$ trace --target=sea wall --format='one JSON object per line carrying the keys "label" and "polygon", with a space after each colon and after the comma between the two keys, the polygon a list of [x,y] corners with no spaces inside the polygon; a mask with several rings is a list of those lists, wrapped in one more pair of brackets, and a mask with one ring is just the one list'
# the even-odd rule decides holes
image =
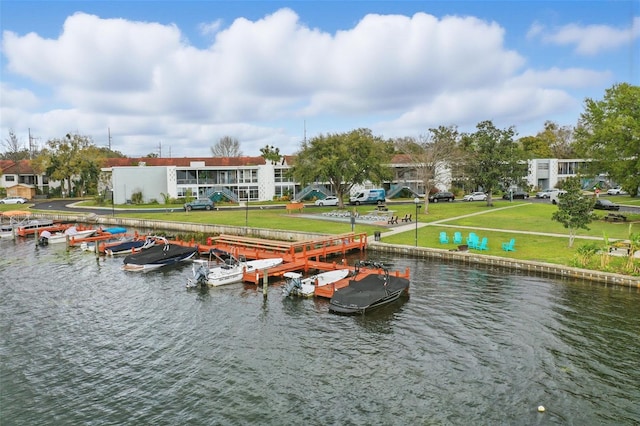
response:
{"label": "sea wall", "polygon": [[370,241],[367,246],[367,250],[423,258],[454,262],[469,265],[485,265],[489,267],[498,267],[518,270],[529,273],[545,275],[550,275],[567,278],[583,279],[601,283],[618,285],[636,288],[640,288],[640,278],[625,275],[591,270],[535,261],[513,259],[467,251],[446,250],[442,249],[389,244],[380,242]]}

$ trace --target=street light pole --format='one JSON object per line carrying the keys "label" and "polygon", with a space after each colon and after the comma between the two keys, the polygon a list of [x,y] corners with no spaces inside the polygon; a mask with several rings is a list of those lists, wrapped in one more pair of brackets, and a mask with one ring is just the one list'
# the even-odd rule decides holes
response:
{"label": "street light pole", "polygon": [[414,202],[416,211],[415,216],[415,245],[417,248],[418,244],[418,217],[419,209],[422,207],[420,203],[420,200],[417,196],[415,199],[414,197]]}
{"label": "street light pole", "polygon": [[247,192],[246,194],[247,196],[245,204],[246,208],[245,209],[245,221],[246,231],[248,234],[248,221],[249,203],[249,193]]}

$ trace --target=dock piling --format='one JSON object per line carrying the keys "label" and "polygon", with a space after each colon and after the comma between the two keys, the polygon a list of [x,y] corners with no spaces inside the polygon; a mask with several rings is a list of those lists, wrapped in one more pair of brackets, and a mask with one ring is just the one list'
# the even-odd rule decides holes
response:
{"label": "dock piling", "polygon": [[268,289],[268,271],[269,270],[265,269],[263,271],[263,296],[266,297],[267,297]]}

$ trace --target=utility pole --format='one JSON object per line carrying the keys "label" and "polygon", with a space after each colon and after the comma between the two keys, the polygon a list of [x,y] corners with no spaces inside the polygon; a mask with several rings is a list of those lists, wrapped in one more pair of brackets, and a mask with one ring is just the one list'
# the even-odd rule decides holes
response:
{"label": "utility pole", "polygon": [[304,132],[303,137],[303,141],[305,144],[307,140],[306,133],[306,120],[304,120],[303,123],[304,128],[303,131]]}

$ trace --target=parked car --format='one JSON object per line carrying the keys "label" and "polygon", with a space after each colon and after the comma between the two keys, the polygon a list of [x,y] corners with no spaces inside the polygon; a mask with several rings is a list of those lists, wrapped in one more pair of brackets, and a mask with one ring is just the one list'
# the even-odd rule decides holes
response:
{"label": "parked car", "polygon": [[211,200],[207,198],[200,198],[193,201],[184,204],[184,211],[197,210],[207,210],[207,211],[211,210],[215,207],[215,203]]}
{"label": "parked car", "polygon": [[503,199],[510,200],[511,198],[516,199],[525,199],[529,198],[529,193],[521,190],[517,190],[510,193],[511,192],[506,192],[502,197]]}
{"label": "parked car", "polygon": [[23,204],[28,202],[28,200],[22,197],[15,196],[12,196],[1,199],[0,200],[0,204]]}
{"label": "parked car", "polygon": [[548,199],[555,193],[559,191],[560,190],[553,188],[549,188],[551,189],[546,189],[542,191],[537,192],[535,196],[537,198]]}
{"label": "parked car", "polygon": [[473,192],[469,194],[468,194],[463,197],[463,201],[484,201],[487,199],[487,195],[485,193],[481,192]]}
{"label": "parked car", "polygon": [[598,198],[595,203],[594,208],[594,209],[609,210],[614,210],[616,211],[620,209],[620,206],[608,200],[604,199],[600,199]]}
{"label": "parked car", "polygon": [[338,197],[334,196],[328,196],[323,199],[320,199],[316,200],[314,204],[317,206],[337,206],[339,205],[339,201]]}
{"label": "parked car", "polygon": [[612,188],[608,189],[606,193],[609,195],[625,195],[628,193],[625,191],[621,189],[623,188],[619,187],[614,187],[616,188]]}
{"label": "parked car", "polygon": [[431,202],[436,203],[442,201],[446,201],[451,202],[455,200],[455,195],[451,192],[441,191],[443,192],[439,192],[432,194],[428,197],[430,203]]}

